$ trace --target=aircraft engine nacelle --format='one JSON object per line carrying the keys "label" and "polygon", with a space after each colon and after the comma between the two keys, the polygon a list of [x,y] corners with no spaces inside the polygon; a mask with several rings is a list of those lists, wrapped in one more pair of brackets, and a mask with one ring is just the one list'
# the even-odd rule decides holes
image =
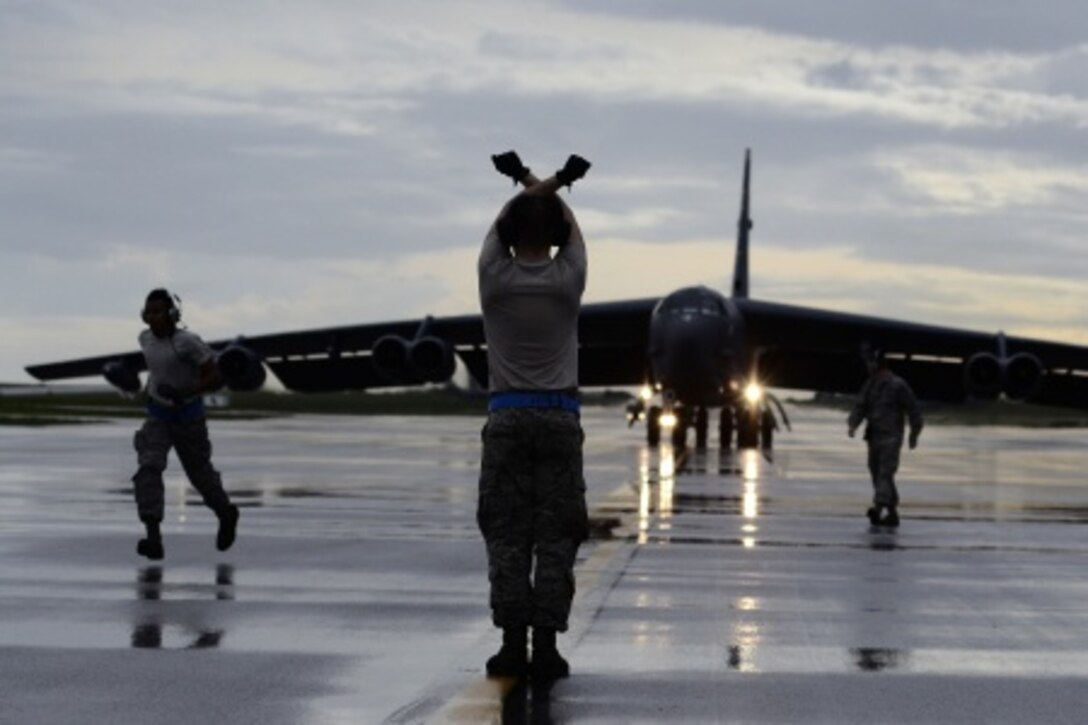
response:
{"label": "aircraft engine nacelle", "polygon": [[447,380],[453,375],[455,368],[454,354],[451,346],[439,338],[431,336],[427,336],[413,341],[409,346],[408,352],[410,364],[426,382],[443,382]]}
{"label": "aircraft engine nacelle", "polygon": [[377,340],[371,350],[371,358],[374,366],[382,375],[393,380],[405,380],[409,377],[410,369],[408,351],[409,341],[397,335],[386,335]]}
{"label": "aircraft engine nacelle", "polygon": [[246,392],[258,389],[265,383],[266,373],[261,357],[253,351],[239,344],[235,343],[220,352],[217,358],[217,366],[227,386],[234,391]]}
{"label": "aircraft engine nacelle", "polygon": [[975,397],[987,399],[996,398],[1002,390],[1003,376],[1003,362],[996,356],[987,352],[980,352],[971,356],[967,361],[964,367],[964,384],[968,393]]}
{"label": "aircraft engine nacelle", "polygon": [[421,382],[444,382],[452,376],[455,368],[454,354],[451,346],[442,339],[431,336],[425,336],[410,341],[396,335],[386,335],[376,341],[371,350],[372,362],[379,372],[394,381],[409,384]]}
{"label": "aircraft engine nacelle", "polygon": [[1029,353],[1017,353],[1006,360],[1004,366],[1003,390],[1006,396],[1013,400],[1024,400],[1030,398],[1037,392],[1043,381],[1044,369],[1040,360],[1035,356]]}
{"label": "aircraft engine nacelle", "polygon": [[141,383],[137,372],[119,360],[108,362],[103,366],[102,374],[109,383],[124,392],[133,394],[139,392],[141,388]]}
{"label": "aircraft engine nacelle", "polygon": [[1010,400],[1024,400],[1033,396],[1038,390],[1042,383],[1044,375],[1044,366],[1036,356],[1029,353],[1018,353],[1006,358],[999,358],[991,353],[981,352],[970,357],[964,367],[965,387],[970,394],[976,397],[990,399],[996,398],[1002,391]]}

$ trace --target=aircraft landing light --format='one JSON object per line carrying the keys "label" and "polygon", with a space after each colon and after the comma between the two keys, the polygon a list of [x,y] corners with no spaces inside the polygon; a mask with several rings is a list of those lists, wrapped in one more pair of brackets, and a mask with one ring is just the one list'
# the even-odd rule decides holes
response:
{"label": "aircraft landing light", "polygon": [[660,416],[659,423],[662,429],[670,429],[676,426],[677,422],[677,418],[675,414],[671,413],[664,413]]}
{"label": "aircraft landing light", "polygon": [[751,403],[756,403],[761,399],[763,392],[758,383],[752,382],[745,387],[744,394],[746,399]]}
{"label": "aircraft landing light", "polygon": [[653,396],[654,392],[652,388],[648,385],[643,385],[639,392],[639,397],[644,401],[649,401]]}

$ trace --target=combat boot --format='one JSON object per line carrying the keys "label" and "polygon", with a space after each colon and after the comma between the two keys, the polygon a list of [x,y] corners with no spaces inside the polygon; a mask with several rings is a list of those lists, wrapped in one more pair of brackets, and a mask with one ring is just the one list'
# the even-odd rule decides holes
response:
{"label": "combat boot", "polygon": [[138,541],[136,549],[138,554],[154,561],[162,560],[164,557],[164,547],[161,539],[143,538]]}
{"label": "combat boot", "polygon": [[530,668],[531,677],[538,682],[553,681],[570,675],[569,664],[557,650],[556,641],[556,631],[552,629],[533,629],[533,653]]}
{"label": "combat boot", "polygon": [[219,520],[219,524],[216,541],[216,546],[219,551],[227,551],[235,541],[237,524],[240,516],[238,506],[231,504],[216,514]]}
{"label": "combat boot", "polygon": [[880,524],[880,508],[876,506],[872,506],[867,511],[867,516],[872,526],[876,526]]}
{"label": "combat boot", "polygon": [[486,671],[488,676],[497,677],[503,676],[514,677],[520,677],[525,675],[528,669],[527,654],[527,627],[513,627],[503,629],[503,644],[499,651],[486,661]]}
{"label": "combat boot", "polygon": [[136,549],[138,554],[154,561],[160,560],[164,558],[164,548],[161,536],[160,524],[156,521],[146,520],[144,522],[147,534],[146,537],[138,541]]}
{"label": "combat boot", "polygon": [[882,522],[883,525],[889,527],[898,527],[900,522],[896,507],[888,507],[886,515]]}

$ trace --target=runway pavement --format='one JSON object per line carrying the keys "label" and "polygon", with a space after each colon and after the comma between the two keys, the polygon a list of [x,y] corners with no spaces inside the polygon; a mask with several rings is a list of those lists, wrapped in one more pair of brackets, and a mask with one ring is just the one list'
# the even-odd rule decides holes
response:
{"label": "runway pavement", "polygon": [[918,451],[904,453],[900,476],[903,524],[898,532],[870,531],[864,515],[869,493],[862,442],[846,438],[842,413],[791,406],[795,432],[780,434],[774,454],[647,450],[616,409],[586,409],[586,474],[596,535],[580,552],[572,630],[559,639],[574,675],[549,689],[483,677],[482,664],[499,642],[489,620],[484,552],[474,521],[480,419],[298,416],[267,421],[213,421],[214,460],[242,511],[238,544],[224,555],[214,549],[215,519],[199,502],[172,459],[167,481],[166,560],[154,566],[133,552],[139,529],[131,498],[133,421],[46,428],[0,428],[0,723],[414,723],[418,722],[707,723],[1081,723],[1088,713],[1088,527],[1088,430],[927,427]]}

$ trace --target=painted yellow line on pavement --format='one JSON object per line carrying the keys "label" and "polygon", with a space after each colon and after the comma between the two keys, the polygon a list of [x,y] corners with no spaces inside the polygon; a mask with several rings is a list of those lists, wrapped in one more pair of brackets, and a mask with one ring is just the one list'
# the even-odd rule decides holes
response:
{"label": "painted yellow line on pavement", "polygon": [[[575,642],[583,637],[592,619],[592,611],[601,606],[612,583],[618,576],[634,548],[634,543],[620,538],[607,540],[597,543],[589,557],[575,571],[577,587],[572,609],[579,616],[571,618],[576,623],[566,634]],[[503,677],[499,678],[482,678],[474,681],[455,695],[433,716],[427,719],[427,723],[502,723],[503,701],[518,684],[517,678]],[[607,502],[630,495],[630,485],[622,484],[604,498]],[[628,529],[632,515],[620,516],[622,523],[618,530]]]}

